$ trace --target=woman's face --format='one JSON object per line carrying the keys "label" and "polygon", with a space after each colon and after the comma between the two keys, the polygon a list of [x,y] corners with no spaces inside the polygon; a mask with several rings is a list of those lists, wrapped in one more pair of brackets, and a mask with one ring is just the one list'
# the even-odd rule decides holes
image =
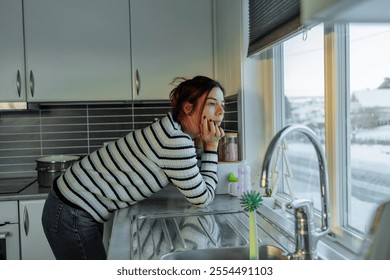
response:
{"label": "woman's face", "polygon": [[[224,116],[224,107],[225,105],[223,91],[218,87],[214,87],[209,93],[204,95],[199,99],[197,104],[192,113],[187,115],[181,120],[181,124],[184,132],[188,133],[192,138],[196,138],[200,133],[200,124],[204,121],[212,121],[218,126],[220,126]],[[186,106],[192,106],[191,104]]]}

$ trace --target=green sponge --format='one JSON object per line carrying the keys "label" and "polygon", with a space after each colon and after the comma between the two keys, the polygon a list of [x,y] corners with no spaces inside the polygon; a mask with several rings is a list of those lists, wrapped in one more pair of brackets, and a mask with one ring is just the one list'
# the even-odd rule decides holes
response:
{"label": "green sponge", "polygon": [[231,182],[238,182],[238,178],[231,172],[230,172],[228,177],[228,181]]}

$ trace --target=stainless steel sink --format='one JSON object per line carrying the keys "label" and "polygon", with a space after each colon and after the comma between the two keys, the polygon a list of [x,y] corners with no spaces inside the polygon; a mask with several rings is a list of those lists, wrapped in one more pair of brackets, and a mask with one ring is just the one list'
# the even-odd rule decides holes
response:
{"label": "stainless steel sink", "polygon": [[[234,247],[228,248],[215,248],[195,250],[181,251],[174,252],[166,254],[161,257],[162,260],[245,260],[249,259],[249,247]],[[259,260],[287,260],[288,258],[287,253],[281,249],[277,247],[269,245],[264,245],[259,247]]]}
{"label": "stainless steel sink", "polygon": [[[131,231],[130,258],[142,260],[151,259],[244,259],[249,256],[249,233],[248,216],[244,211],[235,209],[230,211],[223,211],[184,213],[160,213],[135,216],[131,223]],[[260,258],[265,259],[284,259],[284,252],[276,247],[270,246],[273,245],[279,246],[258,226],[258,239]]]}

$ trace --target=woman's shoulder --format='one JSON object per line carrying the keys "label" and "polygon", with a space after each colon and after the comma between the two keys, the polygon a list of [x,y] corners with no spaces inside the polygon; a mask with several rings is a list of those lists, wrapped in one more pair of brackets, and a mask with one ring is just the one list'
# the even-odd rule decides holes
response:
{"label": "woman's shoulder", "polygon": [[156,123],[155,123],[157,128],[161,129],[161,132],[165,134],[165,136],[169,137],[170,138],[182,138],[184,139],[192,142],[192,140],[190,136],[182,131],[180,124],[174,121],[172,116],[170,112],[167,115],[162,118]]}

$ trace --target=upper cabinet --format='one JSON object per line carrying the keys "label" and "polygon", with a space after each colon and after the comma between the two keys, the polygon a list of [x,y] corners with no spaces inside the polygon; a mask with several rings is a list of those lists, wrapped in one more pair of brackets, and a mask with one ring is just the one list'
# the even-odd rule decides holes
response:
{"label": "upper cabinet", "polygon": [[131,100],[131,72],[129,6],[128,0],[118,0],[114,1],[98,0],[30,0],[24,2],[26,73],[28,101],[39,102],[66,101],[94,101],[117,100]]}
{"label": "upper cabinet", "polygon": [[10,0],[1,0],[0,3],[0,100],[7,102],[15,102],[26,101],[24,77],[24,60],[23,37],[23,24],[22,1]]}
{"label": "upper cabinet", "polygon": [[242,33],[242,0],[216,0],[216,52],[216,78],[224,87],[226,92],[226,96],[237,94],[241,92],[242,88],[241,72],[243,36]]}
{"label": "upper cabinet", "polygon": [[133,94],[135,100],[156,99],[167,99],[172,88],[170,83],[176,76],[191,78],[196,75],[202,75],[214,77],[213,68],[214,63],[213,52],[213,0],[166,0],[162,1],[148,0],[130,0],[131,40],[133,79]]}
{"label": "upper cabinet", "polygon": [[177,76],[190,78],[196,75],[214,76],[213,0],[117,0],[113,1],[101,0],[0,0],[0,110],[1,102],[56,102],[117,101],[167,99],[172,88],[170,82]]}

